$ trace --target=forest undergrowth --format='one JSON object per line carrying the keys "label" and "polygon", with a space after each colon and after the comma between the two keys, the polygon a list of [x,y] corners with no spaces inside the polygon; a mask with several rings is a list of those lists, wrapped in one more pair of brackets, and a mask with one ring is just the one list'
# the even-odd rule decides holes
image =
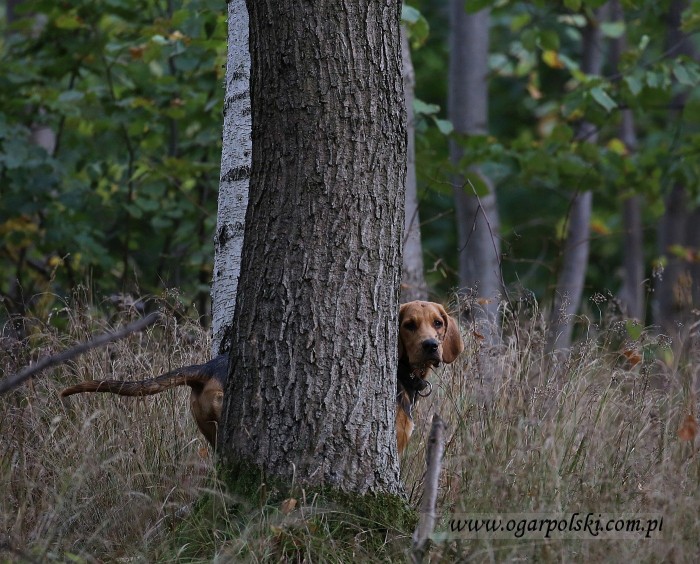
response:
{"label": "forest undergrowth", "polygon": [[[696,452],[697,381],[700,370],[699,323],[679,328],[678,335],[664,335],[610,312],[585,321],[575,346],[565,353],[545,354],[545,316],[531,299],[506,307],[500,342],[490,345],[466,323],[462,329],[466,349],[457,361],[433,374],[434,392],[416,408],[416,432],[401,462],[407,500],[416,509],[421,501],[427,431],[434,412],[447,422],[447,442],[440,484],[437,533],[447,531],[453,515],[641,515],[664,520],[657,538],[593,539],[492,538],[436,540],[429,553],[431,561],[587,561],[692,562],[700,558],[698,500],[700,466]],[[59,399],[60,388],[86,379],[138,379],[209,359],[210,340],[198,320],[185,316],[172,299],[150,302],[165,314],[159,324],[49,370],[0,400],[0,561],[282,561],[405,560],[411,545],[410,532],[393,529],[390,524],[363,522],[362,515],[330,516],[311,499],[300,498],[282,505],[247,508],[243,520],[218,479],[213,454],[190,417],[187,387],[141,399],[95,394]],[[138,308],[95,307],[77,299],[44,319],[12,318],[0,329],[0,368],[5,377],[41,356],[57,353],[106,330],[125,325],[140,315]],[[363,542],[371,529],[385,528],[386,545],[368,549]],[[338,521],[351,524],[340,538]]]}

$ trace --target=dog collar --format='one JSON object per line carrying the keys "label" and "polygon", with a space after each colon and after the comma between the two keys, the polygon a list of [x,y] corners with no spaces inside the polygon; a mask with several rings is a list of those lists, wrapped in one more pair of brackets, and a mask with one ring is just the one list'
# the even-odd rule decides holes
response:
{"label": "dog collar", "polygon": [[[416,396],[425,397],[429,396],[432,392],[433,387],[431,382],[425,378],[428,368],[412,368],[406,361],[400,360],[398,365],[397,384],[397,393],[404,391],[409,395],[412,404],[415,403]],[[427,392],[423,392],[427,388]]]}

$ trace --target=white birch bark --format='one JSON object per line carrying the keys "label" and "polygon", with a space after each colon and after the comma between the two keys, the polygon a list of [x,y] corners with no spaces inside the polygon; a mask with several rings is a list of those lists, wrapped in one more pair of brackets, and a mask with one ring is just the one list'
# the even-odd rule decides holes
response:
{"label": "white birch bark", "polygon": [[401,32],[402,46],[403,74],[408,135],[407,158],[405,217],[405,225],[403,243],[403,262],[401,292],[401,303],[416,300],[426,300],[428,296],[427,286],[424,275],[424,266],[422,252],[419,209],[417,194],[417,184],[415,158],[415,129],[413,105],[415,81],[415,77],[407,31],[403,25]]}
{"label": "white birch bark", "polygon": [[213,335],[212,352],[214,356],[230,349],[230,330],[234,312],[241,261],[250,176],[252,143],[251,136],[249,25],[248,11],[244,0],[231,0],[228,4],[228,50],[226,70],[226,91],[224,103],[224,118],[220,186],[219,190],[213,279],[212,286],[212,327]]}

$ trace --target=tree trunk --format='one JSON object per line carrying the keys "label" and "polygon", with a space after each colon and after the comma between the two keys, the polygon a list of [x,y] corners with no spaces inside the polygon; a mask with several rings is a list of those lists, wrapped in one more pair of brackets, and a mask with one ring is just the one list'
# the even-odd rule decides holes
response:
{"label": "tree trunk", "polygon": [[230,349],[231,327],[235,307],[237,288],[240,271],[251,164],[250,56],[248,43],[249,35],[249,20],[245,0],[230,0],[228,4],[228,49],[226,73],[226,90],[224,104],[224,118],[221,171],[218,204],[214,267],[212,286],[212,330],[213,336],[212,351],[213,357]]}
{"label": "tree trunk", "polygon": [[[655,291],[655,321],[668,333],[675,334],[680,324],[686,321],[693,308],[693,296],[700,293],[700,280],[692,275],[696,269],[688,262],[671,252],[672,246],[683,246],[694,240],[697,229],[690,218],[698,214],[692,210],[687,187],[675,181],[665,201],[665,211],[659,226],[658,238],[660,254],[666,258],[666,265],[662,274],[657,280]],[[689,37],[681,30],[681,16],[688,3],[682,0],[673,0],[670,5],[667,23],[667,53],[669,57],[686,56],[696,58],[697,54],[694,45]],[[675,97],[673,106],[684,108],[688,96],[684,93]],[[682,109],[676,118],[680,123],[683,118]]]}
{"label": "tree trunk", "polygon": [[620,292],[620,296],[625,315],[643,322],[645,317],[644,290],[644,264],[641,197],[636,194],[623,201],[623,212],[622,216],[624,233],[623,240],[623,284]]}
{"label": "tree trunk", "polygon": [[[623,255],[623,282],[619,295],[625,315],[640,321],[644,321],[644,260],[641,203],[641,197],[635,194],[625,199],[622,203],[623,237],[622,243]],[[633,114],[631,109],[622,109],[619,135],[627,150],[630,155],[637,151],[637,139]],[[619,38],[612,41],[610,59],[611,66],[617,69],[620,64],[621,54],[627,49],[625,34]],[[610,3],[611,20],[624,22],[624,13],[619,0],[615,0]],[[634,186],[629,188],[634,191]]]}
{"label": "tree trunk", "polygon": [[655,291],[657,310],[655,320],[666,333],[676,334],[676,324],[682,321],[682,314],[687,304],[686,294],[683,289],[686,266],[684,260],[674,254],[669,250],[674,246],[682,246],[685,242],[686,225],[688,218],[688,210],[689,205],[687,192],[684,186],[674,182],[672,189],[666,198],[664,214],[660,222],[658,236],[660,252],[666,259],[666,264],[658,280],[658,285]]}
{"label": "tree trunk", "polygon": [[393,494],[401,492],[395,431],[398,296],[400,280],[406,161],[406,122],[401,71],[400,2],[364,0],[348,3],[249,2],[253,149],[250,195],[232,339],[230,375],[226,389],[220,447],[229,468],[254,470],[279,480],[358,493],[372,492]]}
{"label": "tree trunk", "polygon": [[[566,240],[562,254],[562,261],[552,306],[547,347],[548,351],[570,348],[573,328],[572,319],[579,309],[583,292],[589,256],[589,232],[592,208],[592,191],[577,192],[573,197],[570,204]],[[606,6],[594,11],[593,19],[589,21],[583,33],[582,71],[589,75],[598,75],[601,71],[603,60],[602,37],[600,30],[600,22],[605,18]],[[582,122],[577,133],[577,139],[582,142],[597,143],[597,131],[594,126],[587,122]]]}
{"label": "tree trunk", "polygon": [[[479,330],[493,338],[496,334],[492,331],[497,315],[499,296],[502,290],[500,260],[499,220],[495,191],[491,182],[475,166],[467,175],[455,178],[455,203],[457,220],[459,253],[459,277],[462,290],[478,290],[474,314],[475,321],[484,321]],[[488,60],[490,11],[486,9],[472,15],[466,14],[463,0],[451,0],[451,19],[448,114],[457,133],[483,135],[488,131]],[[450,155],[452,164],[458,167],[464,154],[462,147],[453,140],[450,144]],[[478,197],[474,192],[474,185],[486,187],[487,193]],[[471,185],[466,177],[472,177]]]}
{"label": "tree trunk", "polygon": [[[694,250],[696,257],[700,257],[700,207],[696,206],[689,216],[686,231],[686,245]],[[692,307],[696,309],[700,307],[700,261],[696,260],[689,265],[689,270],[691,286],[690,291],[691,303]]]}
{"label": "tree trunk", "polygon": [[405,220],[403,243],[403,267],[401,289],[401,303],[416,300],[428,300],[428,288],[425,280],[421,241],[420,220],[417,193],[417,183],[415,163],[415,129],[413,103],[414,98],[415,76],[411,56],[410,46],[406,29],[402,26],[401,34],[402,42],[403,74],[406,110],[407,114],[407,162],[406,185]]}

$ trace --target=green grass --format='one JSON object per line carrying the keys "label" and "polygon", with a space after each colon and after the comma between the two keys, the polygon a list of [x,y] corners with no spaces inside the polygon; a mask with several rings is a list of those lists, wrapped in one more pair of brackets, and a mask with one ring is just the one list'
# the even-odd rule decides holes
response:
{"label": "green grass", "polygon": [[[539,312],[535,309],[509,329],[501,345],[490,347],[465,328],[466,350],[456,363],[438,370],[433,379],[435,391],[417,406],[417,428],[401,466],[410,505],[418,506],[422,490],[426,433],[433,413],[438,412],[447,423],[448,435],[438,506],[441,529],[451,514],[558,513],[654,514],[664,518],[662,540],[452,540],[431,546],[430,561],[566,561],[695,562],[700,555],[699,466],[693,443],[678,439],[677,429],[684,416],[696,410],[695,386],[700,369],[697,326],[692,337],[667,339],[643,330],[637,342],[630,342],[623,319],[607,318],[605,329],[592,326],[568,356],[546,357]],[[63,386],[88,378],[141,378],[208,358],[209,338],[196,322],[178,321],[171,311],[169,321],[52,370],[0,400],[0,548],[0,562],[29,558],[45,561],[114,561],[124,557],[137,561],[282,561],[405,560],[410,544],[410,532],[301,494],[296,507],[289,515],[280,511],[280,503],[252,504],[229,498],[217,477],[212,456],[190,417],[187,388],[140,400],[99,394],[69,397],[63,404],[57,394]],[[8,323],[0,334],[0,371],[10,374],[38,356],[57,352],[108,328],[128,323],[133,317],[129,310],[107,317],[78,305],[57,312],[53,321],[21,320],[27,335],[18,341]],[[645,360],[634,366],[620,353],[630,344],[642,352]],[[381,546],[368,549],[367,538],[385,534]]]}

